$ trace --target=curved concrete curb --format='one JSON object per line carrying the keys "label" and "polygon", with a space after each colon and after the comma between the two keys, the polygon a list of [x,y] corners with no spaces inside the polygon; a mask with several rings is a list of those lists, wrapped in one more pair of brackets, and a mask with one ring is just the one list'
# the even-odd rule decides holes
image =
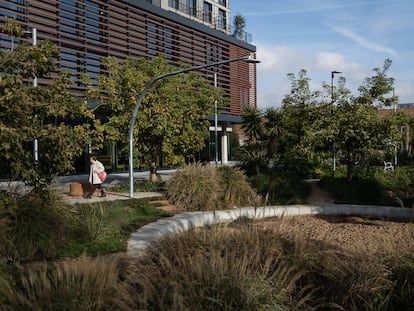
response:
{"label": "curved concrete curb", "polygon": [[221,223],[231,222],[241,217],[245,217],[251,219],[261,219],[269,217],[294,216],[303,215],[314,215],[318,214],[325,215],[348,215],[404,219],[414,218],[414,209],[401,208],[384,206],[374,206],[335,204],[327,204],[325,205],[303,205],[281,206],[251,207],[239,208],[231,210],[223,210],[203,212],[195,212],[181,213],[169,218],[161,219],[153,223],[144,226],[130,236],[127,246],[127,254],[134,256],[138,256],[144,253],[146,248],[152,243],[165,236],[186,231],[194,228]]}

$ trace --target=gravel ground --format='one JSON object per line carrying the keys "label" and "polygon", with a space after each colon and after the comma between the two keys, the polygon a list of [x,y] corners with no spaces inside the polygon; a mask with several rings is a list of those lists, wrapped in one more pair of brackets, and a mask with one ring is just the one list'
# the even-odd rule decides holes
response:
{"label": "gravel ground", "polygon": [[342,249],[347,252],[360,252],[374,254],[383,254],[392,253],[395,251],[414,250],[414,221],[389,220],[373,219],[351,216],[319,216],[303,216],[287,217],[276,219],[268,219],[257,222],[256,224],[268,229],[275,228],[286,236],[292,238],[299,237],[328,243],[331,247]]}

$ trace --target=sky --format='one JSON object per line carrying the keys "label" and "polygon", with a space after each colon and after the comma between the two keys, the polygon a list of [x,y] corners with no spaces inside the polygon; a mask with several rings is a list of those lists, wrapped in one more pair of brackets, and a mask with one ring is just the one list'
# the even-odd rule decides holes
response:
{"label": "sky", "polygon": [[339,71],[343,73],[334,75],[334,85],[337,85],[338,77],[345,77],[347,86],[354,95],[358,95],[358,86],[362,85],[365,78],[375,75],[373,68],[382,68],[386,58],[393,60],[387,75],[394,78],[395,95],[399,96],[399,103],[414,103],[414,0],[248,0],[230,0],[231,21],[236,14],[241,14],[246,20],[245,31],[252,35],[252,43],[257,49],[257,58],[262,62],[257,65],[257,85],[258,107],[262,109],[281,106],[282,98],[290,92],[290,82],[287,76],[288,73],[298,74],[300,70],[306,69],[312,91],[322,90],[323,81],[331,86],[331,71]]}

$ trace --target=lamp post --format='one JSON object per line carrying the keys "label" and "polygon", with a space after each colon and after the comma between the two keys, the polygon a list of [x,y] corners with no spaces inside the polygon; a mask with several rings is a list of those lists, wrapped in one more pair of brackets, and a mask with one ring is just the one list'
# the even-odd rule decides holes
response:
{"label": "lamp post", "polygon": [[[397,166],[397,146],[396,142],[394,142],[395,146],[394,144],[394,168],[398,167]],[[393,98],[393,106],[394,114],[396,113],[397,109],[397,104],[395,100],[395,90],[394,86],[392,90]]]}
{"label": "lamp post", "polygon": [[[334,110],[333,107],[335,99],[334,98],[334,87],[333,83],[335,74],[339,74],[343,72],[335,71],[331,71],[331,97],[332,111],[332,115]],[[335,178],[336,172],[336,147],[335,138],[334,136],[332,147],[333,166],[333,178]]]}
{"label": "lamp post", "polygon": [[[32,38],[32,46],[35,47],[37,46],[37,29],[33,27],[31,31],[24,31],[25,34],[31,34]],[[35,162],[38,162],[38,141],[37,137],[34,138],[33,147],[33,153]],[[36,75],[34,75],[33,78],[33,87],[37,87],[38,85],[38,80]],[[35,118],[37,118],[37,115],[35,115]]]}
{"label": "lamp post", "polygon": [[[218,167],[218,128],[217,130],[218,124],[218,120],[217,103],[217,99],[215,99],[214,104],[214,122],[215,126],[214,130],[215,138],[215,166]],[[217,88],[217,74],[218,73],[214,72],[214,87]]]}
{"label": "lamp post", "polygon": [[241,57],[212,63],[211,64],[196,66],[175,71],[166,73],[158,76],[149,81],[146,85],[142,92],[137,99],[135,106],[133,110],[130,122],[129,133],[129,190],[129,197],[133,198],[134,193],[133,176],[133,132],[138,110],[141,103],[144,97],[148,91],[152,86],[157,81],[167,77],[189,72],[220,65],[238,61],[243,61],[249,63],[257,63],[261,62],[248,56]]}

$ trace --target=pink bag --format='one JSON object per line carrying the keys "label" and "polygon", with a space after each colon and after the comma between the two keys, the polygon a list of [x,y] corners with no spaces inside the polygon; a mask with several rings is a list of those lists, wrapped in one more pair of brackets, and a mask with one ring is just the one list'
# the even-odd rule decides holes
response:
{"label": "pink bag", "polygon": [[99,171],[98,175],[101,181],[103,182],[105,181],[107,177],[107,173],[104,171],[100,172]]}

